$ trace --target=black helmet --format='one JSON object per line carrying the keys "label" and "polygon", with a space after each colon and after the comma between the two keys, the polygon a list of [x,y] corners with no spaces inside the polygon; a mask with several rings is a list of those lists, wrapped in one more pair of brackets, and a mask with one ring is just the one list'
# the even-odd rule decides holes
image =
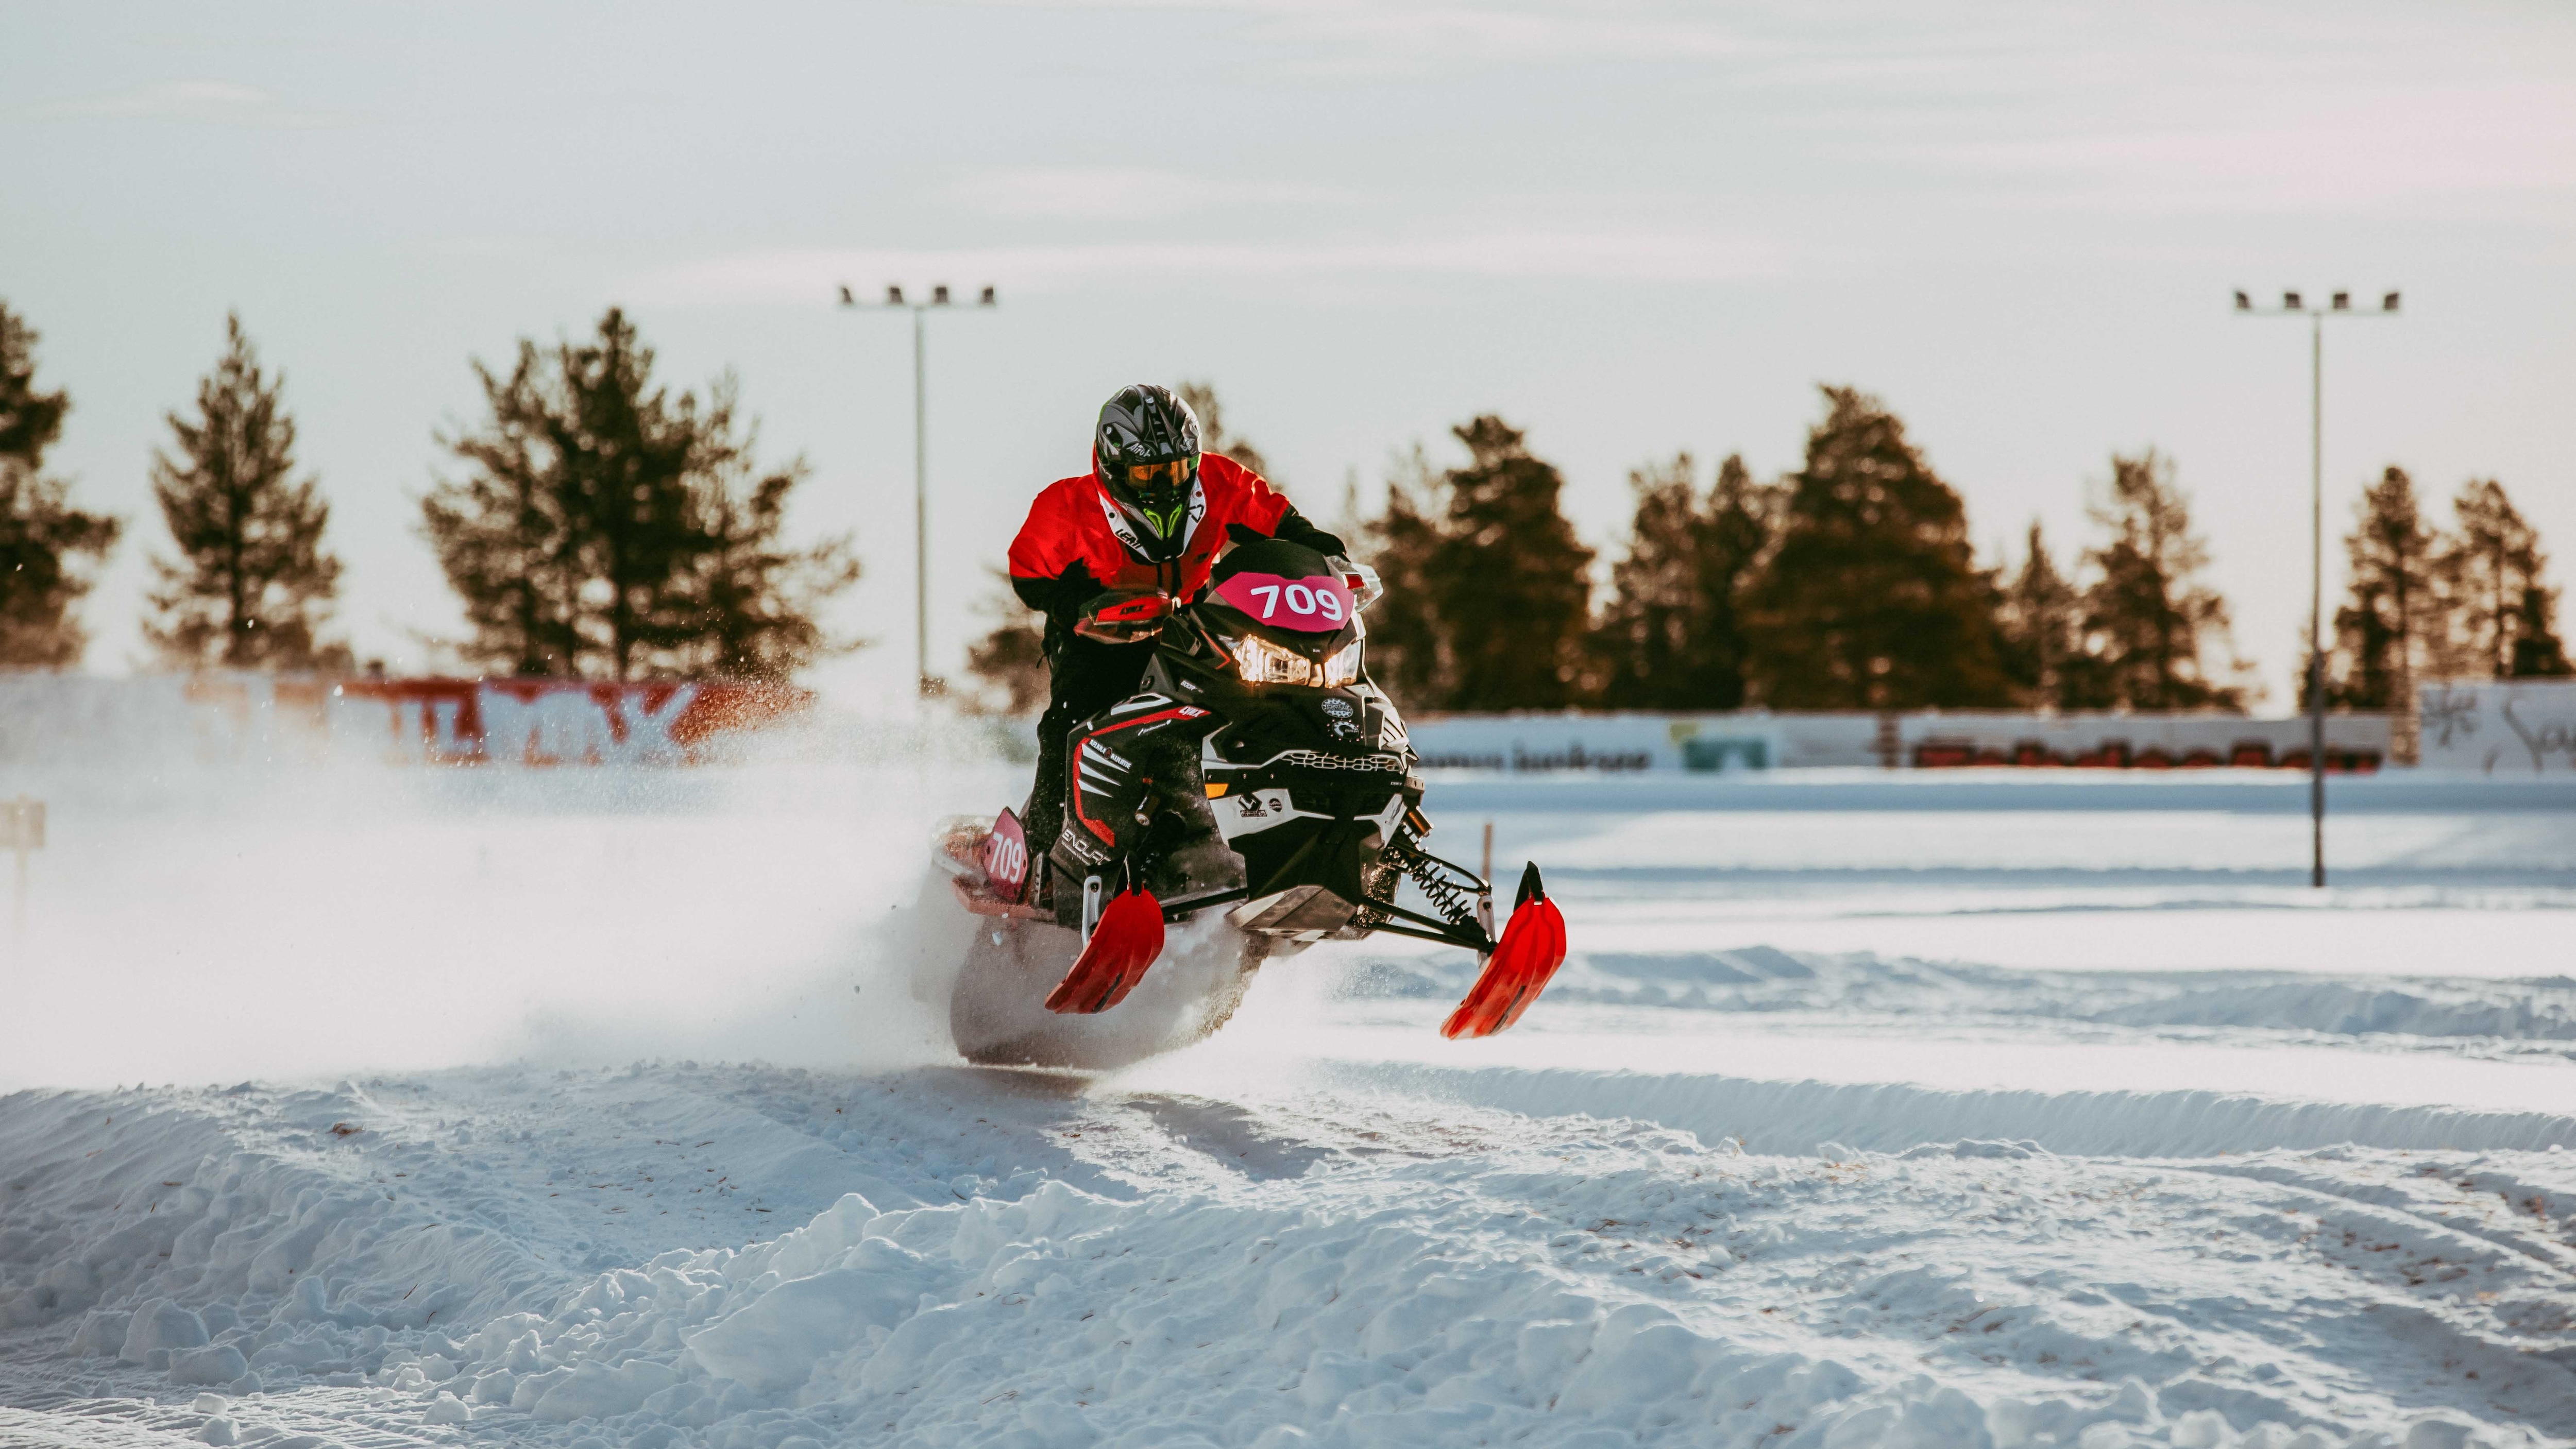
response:
{"label": "black helmet", "polygon": [[1188,405],[1165,386],[1139,383],[1119,390],[1101,408],[1095,434],[1095,473],[1116,503],[1166,548],[1178,547],[1188,532],[1201,457],[1198,422]]}

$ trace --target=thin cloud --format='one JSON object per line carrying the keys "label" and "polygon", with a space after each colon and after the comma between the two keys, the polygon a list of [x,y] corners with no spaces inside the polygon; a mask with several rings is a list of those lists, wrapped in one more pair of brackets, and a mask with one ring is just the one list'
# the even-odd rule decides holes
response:
{"label": "thin cloud", "polygon": [[1706,19],[1671,16],[1622,16],[1602,6],[1556,12],[1487,6],[1366,4],[1283,4],[1261,7],[1270,37],[1347,46],[1369,65],[1420,63],[1439,66],[1618,59],[1704,60],[1740,55],[1750,47],[1728,28]]}
{"label": "thin cloud", "polygon": [[1892,163],[1946,186],[1966,186],[2000,206],[2136,215],[2345,216],[2455,218],[2464,211],[2525,217],[2576,190],[2576,95],[2561,78],[2568,28],[2535,20],[2505,32],[2447,24],[2433,11],[2354,12],[2320,33],[2292,13],[2191,8],[2191,14],[2096,9],[2026,13],[1971,3],[1938,25],[1892,11],[1848,43],[1804,44],[1744,73],[1752,84],[1825,102],[1796,120],[1828,163]]}
{"label": "thin cloud", "polygon": [[271,128],[301,128],[336,124],[341,118],[329,112],[286,106],[270,93],[248,85],[213,79],[190,79],[28,107],[21,113],[36,119],[134,119]]}
{"label": "thin cloud", "polygon": [[2418,90],[2401,98],[2316,98],[2305,115],[2269,110],[2206,119],[2198,126],[1987,139],[1964,138],[1858,149],[1868,154],[1956,174],[2028,180],[2045,203],[2135,213],[2344,214],[2453,216],[2472,199],[2520,212],[2539,199],[2576,197],[2576,103],[2554,88],[2504,82],[2472,90]]}
{"label": "thin cloud", "polygon": [[1685,7],[1651,3],[1520,4],[1410,3],[1406,0],[1002,0],[1007,4],[1044,8],[1201,11],[1242,15],[1252,22],[1246,40],[1257,44],[1302,47],[1308,54],[1268,62],[1282,72],[1326,79],[1367,79],[1447,74],[1491,66],[1613,60],[1707,60],[1735,56],[1756,48],[1735,29]]}
{"label": "thin cloud", "polygon": [[964,209],[996,218],[1126,219],[1153,220],[1227,208],[1286,206],[1341,207],[1356,201],[1354,192],[1305,184],[1234,181],[1160,170],[1131,168],[1043,168],[988,172],[961,178],[942,189],[941,198]]}
{"label": "thin cloud", "polygon": [[1335,276],[1622,282],[1711,282],[1774,274],[1785,267],[1785,251],[1765,240],[1743,236],[1662,232],[1561,232],[1515,231],[1445,238],[1301,245],[1270,243],[1145,243],[920,251],[857,249],[761,250],[689,264],[643,279],[643,294],[668,303],[811,302],[845,282],[870,295],[889,280],[915,286],[938,282],[969,288],[992,284],[1016,291],[1058,291],[1098,278],[1146,275],[1214,280],[1282,280]]}

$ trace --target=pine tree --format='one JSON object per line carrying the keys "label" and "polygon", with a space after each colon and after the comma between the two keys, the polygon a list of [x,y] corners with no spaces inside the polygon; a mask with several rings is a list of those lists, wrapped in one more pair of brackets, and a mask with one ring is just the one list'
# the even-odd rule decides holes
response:
{"label": "pine tree", "polygon": [[513,372],[503,379],[479,362],[473,364],[492,416],[482,432],[444,436],[440,442],[468,466],[464,477],[442,480],[423,501],[423,534],[460,599],[472,636],[461,651],[471,662],[521,676],[574,675],[584,654],[580,528],[566,497],[564,444],[557,439],[547,393],[561,391],[531,342],[523,342]]}
{"label": "pine tree", "polygon": [[591,342],[562,341],[548,354],[526,339],[507,378],[475,364],[492,418],[483,431],[442,440],[472,470],[461,480],[445,481],[424,502],[425,529],[475,631],[467,656],[521,674],[632,676],[640,657],[676,643],[684,636],[682,566],[694,553],[686,476],[696,444],[667,394],[650,386],[652,355],[619,309],[605,313]]}
{"label": "pine tree", "polygon": [[1558,505],[1564,481],[1556,468],[1526,451],[1523,433],[1491,414],[1451,430],[1470,452],[1469,465],[1443,473],[1448,507],[1425,579],[1456,677],[1446,707],[1461,710],[1552,709],[1574,704],[1578,696],[1583,641],[1589,629],[1589,568],[1594,552],[1580,542]]}
{"label": "pine tree", "polygon": [[2558,592],[2535,584],[2523,588],[2521,606],[2517,613],[2510,678],[2565,678],[2576,672],[2555,632],[2555,608]]}
{"label": "pine tree", "polygon": [[175,454],[155,450],[152,489],[179,555],[176,560],[152,559],[158,586],[148,597],[155,612],[143,631],[168,662],[183,667],[347,670],[347,645],[318,638],[337,592],[340,562],[322,545],[330,510],[312,476],[295,479],[295,421],[282,405],[283,378],[266,375],[236,313],[228,317],[226,353],[198,385],[196,421],[165,415],[176,440]]}
{"label": "pine tree", "polygon": [[1629,479],[1637,500],[1626,557],[1612,567],[1613,596],[1594,641],[1602,665],[1601,703],[1612,708],[1686,710],[1735,709],[1745,702],[1745,639],[1737,607],[1737,593],[1768,538],[1767,502],[1738,455],[1723,461],[1707,495],[1696,492],[1693,459],[1685,452],[1670,462],[1634,470]]}
{"label": "pine tree", "polygon": [[1999,621],[2004,671],[2024,703],[2037,708],[2073,709],[2101,707],[2105,681],[2082,648],[2082,591],[2057,568],[2037,519],[2029,527],[2023,566],[2003,591]]}
{"label": "pine tree", "polygon": [[1388,480],[1386,509],[1360,532],[1361,543],[1386,592],[1367,617],[1366,657],[1371,677],[1409,709],[1445,709],[1454,689],[1455,665],[1447,645],[1447,620],[1435,591],[1436,559],[1444,540],[1445,485],[1418,444],[1402,457]]}
{"label": "pine tree", "polygon": [[[2394,612],[2388,605],[2386,585],[2374,579],[2354,582],[2350,598],[2334,615],[2335,636],[2328,652],[2326,686],[2328,705],[2386,711],[2403,697],[2400,663],[2402,636],[2391,622]],[[2303,691],[2302,707],[2310,701]]]}
{"label": "pine tree", "polygon": [[2133,709],[2240,708],[2242,690],[2213,681],[2202,656],[2210,648],[2226,648],[2228,613],[2224,598],[2197,580],[2208,561],[2208,547],[2192,533],[2188,497],[2175,482],[2173,464],[2151,448],[2136,458],[2115,456],[2107,497],[2089,510],[2095,522],[2109,531],[2109,540],[2085,555],[2099,575],[2084,593],[2086,652],[2097,657],[2106,676],[2107,703]]}
{"label": "pine tree", "polygon": [[968,647],[968,671],[1002,694],[998,705],[980,706],[996,713],[1022,715],[1037,713],[1050,697],[1051,667],[1044,653],[1040,616],[1028,609],[1010,588],[1007,573],[995,569],[993,585],[978,610],[998,621],[995,628]]}
{"label": "pine tree", "polygon": [[2000,659],[1995,582],[1974,564],[1963,503],[1905,439],[1902,425],[1880,402],[1853,389],[1826,387],[1828,417],[1810,432],[1803,467],[1787,478],[1777,541],[1745,597],[1749,684],[1758,702],[1784,709],[1897,709],[2002,705],[2011,697]]}
{"label": "pine tree", "polygon": [[[2557,655],[2551,620],[2556,594],[2541,581],[2547,564],[2536,529],[2521,516],[2499,481],[2474,479],[2464,484],[2453,503],[2455,528],[2437,547],[2436,574],[2456,609],[2460,642],[2458,671],[2472,677],[2509,677],[2523,673],[2526,660],[2538,667]],[[2532,639],[2533,649],[2523,649],[2524,639]]]}
{"label": "pine tree", "polygon": [[674,589],[679,599],[662,664],[676,672],[783,681],[822,656],[855,646],[829,638],[818,620],[826,601],[858,581],[861,570],[846,538],[832,538],[805,549],[788,548],[782,538],[789,496],[809,471],[801,457],[773,470],[756,465],[756,428],[735,429],[736,384],[729,375],[713,386],[708,407],[695,420],[695,448],[687,481],[685,526],[690,545]]}
{"label": "pine tree", "polygon": [[475,364],[491,416],[482,429],[441,438],[466,469],[423,499],[423,532],[464,604],[472,635],[463,650],[474,662],[520,674],[630,678],[640,674],[714,671],[775,678],[846,645],[825,638],[817,616],[824,601],[856,579],[858,567],[843,538],[798,551],[781,545],[787,503],[806,470],[800,459],[773,470],[755,464],[753,431],[736,425],[734,381],[719,378],[703,401],[696,393],[671,394],[652,382],[653,354],[621,311],[611,308],[591,339],[543,351],[525,339],[507,377]]}
{"label": "pine tree", "polygon": [[59,435],[69,403],[64,391],[42,392],[36,389],[34,347],[40,336],[4,303],[0,303],[0,667],[62,669],[78,664],[88,639],[71,608],[90,586],[89,577],[66,562],[83,557],[101,561],[112,549],[122,528],[118,519],[71,508],[66,483],[42,473],[44,453]]}
{"label": "pine tree", "polygon": [[1270,470],[1265,458],[1249,441],[1229,434],[1224,425],[1221,406],[1212,384],[1204,380],[1178,384],[1173,391],[1191,409],[1200,423],[1202,451],[1221,454],[1268,479]]}
{"label": "pine tree", "polygon": [[2327,667],[2340,677],[2329,685],[2329,702],[2367,709],[2405,709],[2413,699],[2415,681],[2426,664],[2439,662],[2449,638],[2448,608],[2436,588],[2436,537],[2423,523],[2409,475],[2393,465],[2356,501],[2354,529],[2346,538],[2350,595],[2333,616],[2337,639]]}

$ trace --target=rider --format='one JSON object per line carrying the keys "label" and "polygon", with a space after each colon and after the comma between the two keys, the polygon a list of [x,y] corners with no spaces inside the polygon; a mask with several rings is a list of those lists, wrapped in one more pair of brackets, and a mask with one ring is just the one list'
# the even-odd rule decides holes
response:
{"label": "rider", "polygon": [[1092,470],[1051,483],[1039,495],[1008,553],[1013,587],[1024,603],[1045,613],[1044,652],[1051,670],[1050,704],[1040,722],[1038,772],[1023,818],[1031,858],[1042,861],[1063,824],[1069,734],[1078,723],[1135,693],[1161,622],[1110,623],[1094,617],[1102,606],[1156,592],[1188,604],[1205,585],[1217,555],[1236,524],[1337,558],[1346,551],[1342,540],[1314,526],[1261,476],[1222,454],[1201,455],[1198,421],[1186,403],[1162,385],[1138,384],[1121,389],[1102,406],[1095,432]]}

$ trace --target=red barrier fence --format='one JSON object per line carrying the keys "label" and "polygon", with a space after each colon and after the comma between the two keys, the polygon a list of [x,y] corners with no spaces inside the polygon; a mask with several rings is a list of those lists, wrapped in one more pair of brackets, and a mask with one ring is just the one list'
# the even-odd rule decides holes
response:
{"label": "red barrier fence", "polygon": [[[2213,747],[2192,748],[2177,753],[2152,745],[2133,753],[2127,740],[2102,740],[2090,749],[2071,752],[2050,749],[2046,741],[2019,740],[2010,751],[1990,746],[1981,749],[1974,740],[1932,738],[1915,743],[1910,757],[1913,768],[2102,768],[2152,770],[2214,768],[2275,768],[2305,770],[2310,767],[2311,751],[2299,746],[2275,753],[2269,740],[2237,740],[2223,754]],[[2327,750],[2326,766],[2328,773],[2374,773],[2382,766],[2381,752],[2367,749]]]}

